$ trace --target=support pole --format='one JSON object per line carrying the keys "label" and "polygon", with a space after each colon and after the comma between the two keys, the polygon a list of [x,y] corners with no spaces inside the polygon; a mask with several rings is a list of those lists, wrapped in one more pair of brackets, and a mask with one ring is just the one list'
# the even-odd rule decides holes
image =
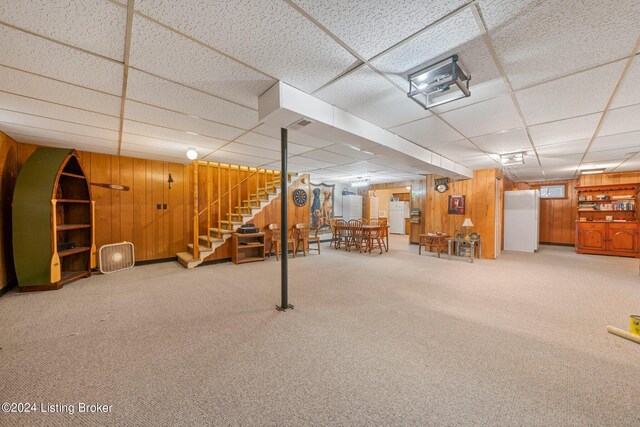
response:
{"label": "support pole", "polygon": [[198,161],[194,159],[193,164],[193,206],[193,259],[199,259],[199,214],[198,210],[199,206],[198,197]]}
{"label": "support pole", "polygon": [[287,168],[288,132],[287,128],[281,128],[281,228],[281,239],[280,243],[281,251],[281,305],[276,307],[277,310],[284,311],[289,308],[293,309],[293,305],[288,304],[288,217]]}

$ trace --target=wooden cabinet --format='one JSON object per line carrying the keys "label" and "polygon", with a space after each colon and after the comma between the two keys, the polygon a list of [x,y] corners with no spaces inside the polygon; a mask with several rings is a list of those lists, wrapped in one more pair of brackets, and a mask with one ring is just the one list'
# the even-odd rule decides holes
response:
{"label": "wooden cabinet", "polygon": [[255,233],[249,234],[233,233],[232,238],[232,261],[236,264],[265,260],[265,233]]}
{"label": "wooden cabinet", "polygon": [[581,253],[586,253],[638,257],[638,230],[639,226],[636,201],[640,188],[640,184],[632,183],[630,184],[620,184],[576,187],[578,197],[577,216],[579,220],[576,224],[576,252]]}
{"label": "wooden cabinet", "polygon": [[12,208],[14,260],[18,282],[21,291],[32,291],[58,289],[64,284],[81,277],[88,277],[96,262],[96,256],[94,232],[94,204],[91,200],[89,184],[74,150],[47,147],[38,149],[23,166],[16,183]]}
{"label": "wooden cabinet", "polygon": [[598,223],[578,222],[576,226],[577,236],[576,251],[579,253],[586,253],[638,257],[638,222],[628,223]]}

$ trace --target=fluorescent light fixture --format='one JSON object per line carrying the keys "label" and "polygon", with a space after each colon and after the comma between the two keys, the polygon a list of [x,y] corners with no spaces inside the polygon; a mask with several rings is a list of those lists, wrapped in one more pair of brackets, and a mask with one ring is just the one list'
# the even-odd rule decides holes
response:
{"label": "fluorescent light fixture", "polygon": [[471,77],[459,60],[457,54],[421,69],[408,75],[409,89],[407,96],[420,105],[425,109],[427,109],[459,99],[470,96],[469,83]]}
{"label": "fluorescent light fixture", "polygon": [[524,164],[524,160],[525,152],[517,152],[515,153],[501,154],[500,157],[501,164],[505,166],[520,165]]}
{"label": "fluorescent light fixture", "polygon": [[360,177],[358,177],[357,180],[353,181],[350,182],[350,187],[368,187],[370,183],[370,179],[363,179]]}
{"label": "fluorescent light fixture", "polygon": [[187,134],[192,135],[196,135],[196,136],[200,134],[194,132],[188,131],[186,131]]}
{"label": "fluorescent light fixture", "polygon": [[186,153],[187,158],[191,160],[194,160],[198,158],[198,154],[196,150],[192,149],[188,149]]}
{"label": "fluorescent light fixture", "polygon": [[604,172],[606,168],[594,168],[592,169],[580,169],[580,173],[584,175],[593,174],[599,174],[604,173]]}

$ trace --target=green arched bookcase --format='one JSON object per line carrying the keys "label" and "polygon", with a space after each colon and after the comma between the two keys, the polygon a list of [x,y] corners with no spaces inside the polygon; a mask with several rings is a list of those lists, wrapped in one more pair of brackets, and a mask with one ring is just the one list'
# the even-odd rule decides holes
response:
{"label": "green arched bookcase", "polygon": [[88,277],[96,264],[96,253],[94,240],[94,206],[90,194],[90,186],[75,150],[44,147],[40,147],[31,155],[20,171],[15,187],[12,209],[14,263],[20,291],[34,291],[59,289],[66,283],[81,277]]}

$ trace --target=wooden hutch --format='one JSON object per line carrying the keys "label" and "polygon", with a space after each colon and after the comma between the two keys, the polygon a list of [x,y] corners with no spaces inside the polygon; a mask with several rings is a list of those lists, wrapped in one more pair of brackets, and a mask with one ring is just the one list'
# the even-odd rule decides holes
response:
{"label": "wooden hutch", "polygon": [[617,184],[614,185],[582,186],[576,187],[578,199],[576,229],[576,253],[582,253],[639,257],[639,231],[637,198],[640,188],[640,184]]}

